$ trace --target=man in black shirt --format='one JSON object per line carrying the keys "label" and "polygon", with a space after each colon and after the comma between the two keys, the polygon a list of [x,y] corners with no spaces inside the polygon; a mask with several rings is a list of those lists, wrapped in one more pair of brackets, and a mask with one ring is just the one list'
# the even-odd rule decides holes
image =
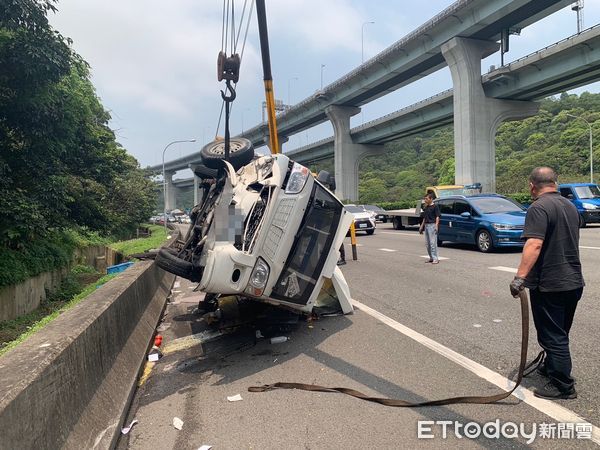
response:
{"label": "man in black shirt", "polygon": [[527,211],[523,236],[526,241],[517,274],[510,286],[511,294],[516,297],[525,286],[530,289],[532,313],[537,332],[539,345],[546,351],[545,365],[538,369],[539,373],[549,378],[550,382],[543,388],[534,390],[535,396],[551,399],[576,399],[575,382],[571,375],[572,364],[569,347],[569,334],[577,304],[582,295],[584,285],[579,254],[579,236],[580,216],[572,203],[560,195],[557,190],[557,174],[549,167],[538,167],[532,171],[529,180],[530,191],[534,201]]}
{"label": "man in black shirt", "polygon": [[439,263],[437,244],[437,237],[439,230],[440,211],[438,205],[433,203],[434,198],[433,194],[427,194],[424,199],[425,206],[424,207],[423,219],[420,226],[419,233],[422,234],[425,232],[427,250],[429,255],[428,263],[437,264]]}

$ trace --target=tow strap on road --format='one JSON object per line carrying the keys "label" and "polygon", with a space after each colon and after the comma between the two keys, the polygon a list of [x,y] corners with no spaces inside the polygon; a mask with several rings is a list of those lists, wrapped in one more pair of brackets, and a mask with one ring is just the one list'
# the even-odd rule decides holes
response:
{"label": "tow strap on road", "polygon": [[517,376],[514,387],[510,391],[488,396],[466,396],[447,398],[443,399],[419,402],[411,402],[399,399],[383,398],[369,396],[353,389],[340,387],[326,387],[317,385],[300,383],[282,382],[260,386],[248,387],[248,392],[264,392],[276,389],[295,389],[320,392],[337,392],[352,396],[363,400],[378,403],[386,406],[397,407],[412,407],[439,406],[462,403],[479,404],[488,404],[497,402],[507,398],[515,391],[522,381],[525,371],[539,364],[544,353],[540,353],[530,364],[527,364],[527,356],[529,332],[529,306],[528,297],[525,291],[521,291],[519,296],[521,309],[521,323],[522,327],[521,340],[521,351],[520,362]]}

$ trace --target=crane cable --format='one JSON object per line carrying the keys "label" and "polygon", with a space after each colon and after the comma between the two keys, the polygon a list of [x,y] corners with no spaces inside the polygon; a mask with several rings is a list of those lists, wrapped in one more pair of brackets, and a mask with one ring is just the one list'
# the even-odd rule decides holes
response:
{"label": "crane cable", "polygon": [[[231,1],[232,17],[232,23],[233,21],[233,0],[223,0],[223,9],[222,36],[221,51],[225,52],[228,43],[227,41],[227,37],[229,33],[229,7]],[[232,24],[232,42],[234,42],[231,54],[235,54],[238,47],[239,39],[244,22],[244,18],[247,7],[248,0],[244,0],[244,5],[242,11],[242,16],[239,23],[239,27],[237,31],[237,36],[233,40],[235,25],[235,23]],[[240,54],[240,64],[243,58],[247,39],[255,0],[251,0],[251,3],[246,21],[246,26]],[[214,138],[215,140],[219,131],[225,105],[225,100],[223,99]],[[238,83],[234,83],[234,91],[235,89]]]}

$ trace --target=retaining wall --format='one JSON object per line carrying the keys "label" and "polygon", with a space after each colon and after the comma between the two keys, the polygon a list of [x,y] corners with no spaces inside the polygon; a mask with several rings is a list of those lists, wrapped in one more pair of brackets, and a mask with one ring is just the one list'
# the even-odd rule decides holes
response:
{"label": "retaining wall", "polygon": [[175,277],[161,270],[151,260],[137,263],[118,277],[105,284],[83,301],[59,317],[14,349],[0,357],[0,449],[107,449],[114,445],[135,388],[136,380]]}
{"label": "retaining wall", "polygon": [[[10,320],[35,310],[46,299],[47,294],[56,290],[69,272],[70,266],[62,268],[40,274],[16,285],[0,287],[0,321]],[[106,268],[121,261],[121,255],[115,251],[105,246],[92,246],[81,249],[77,249],[74,254],[74,263],[92,266],[101,273],[106,272]]]}

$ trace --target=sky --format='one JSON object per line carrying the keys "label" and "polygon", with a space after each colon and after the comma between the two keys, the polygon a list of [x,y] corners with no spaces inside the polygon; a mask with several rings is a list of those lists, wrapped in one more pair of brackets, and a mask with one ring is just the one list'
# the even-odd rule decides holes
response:
{"label": "sky", "polygon": [[[214,0],[58,0],[58,13],[49,15],[50,24],[63,35],[73,39],[73,48],[91,65],[92,81],[104,106],[112,116],[110,126],[115,132],[118,140],[144,167],[161,163],[163,150],[167,144],[175,140],[197,139],[195,143],[174,144],[167,149],[166,161],[196,152],[214,138],[222,102],[220,91],[224,86],[216,78],[216,60],[221,47],[223,2]],[[409,3],[387,0],[267,0],[266,4],[275,97],[287,104],[295,104],[310,96],[323,85],[330,84],[356,67],[362,60],[371,58],[454,2],[450,0],[418,1],[418,7],[405,7]],[[264,97],[261,63],[255,11],[252,12],[230,125],[233,136],[261,122]],[[352,127],[377,118],[452,87],[449,70],[445,68],[364,106],[361,113],[352,118]],[[577,29],[576,14],[568,7],[523,30],[519,36],[511,36],[511,48],[504,61],[512,61],[576,33]],[[284,146],[284,151],[333,135],[331,125],[325,123],[292,136]],[[584,0],[584,29],[600,23],[600,0]],[[482,71],[500,63],[500,54],[494,54],[482,62]],[[600,92],[600,81],[573,92]],[[235,16],[238,23],[244,4],[243,0],[233,0],[235,4]],[[191,176],[180,171],[175,178]],[[243,41],[243,30],[238,45]],[[223,124],[218,133],[223,134]]]}

